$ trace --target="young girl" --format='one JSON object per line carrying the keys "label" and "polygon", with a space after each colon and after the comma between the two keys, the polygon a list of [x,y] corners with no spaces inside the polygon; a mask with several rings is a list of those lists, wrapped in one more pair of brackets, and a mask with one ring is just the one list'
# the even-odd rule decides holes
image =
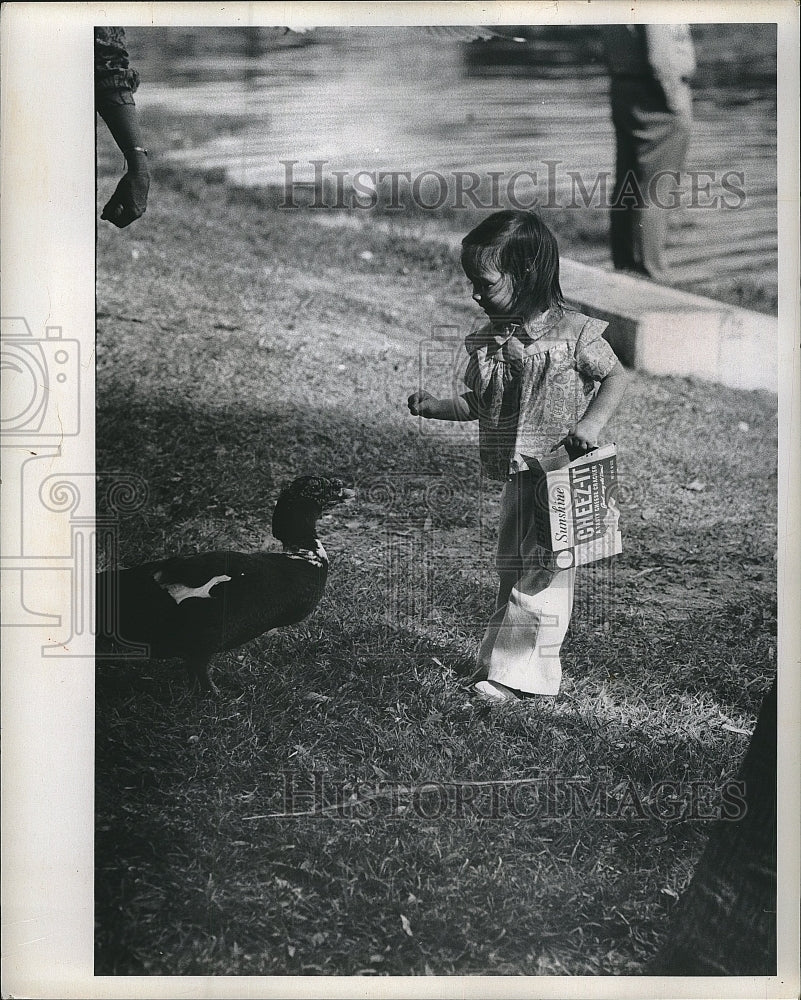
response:
{"label": "young girl", "polygon": [[450,399],[440,399],[423,390],[407,398],[412,415],[445,420],[479,420],[480,457],[485,474],[503,482],[496,567],[500,580],[496,608],[480,646],[474,691],[486,698],[502,702],[526,694],[557,695],[561,679],[560,648],[571,616],[575,569],[559,569],[550,554],[536,545],[531,462],[563,444],[573,458],[597,446],[599,435],[621,400],[628,377],[602,334],[607,324],[565,307],[560,285],[558,246],[548,227],[532,212],[507,210],[492,214],[462,240],[461,264],[473,288],[472,296],[490,320],[465,340],[469,360],[464,380],[470,391]]}

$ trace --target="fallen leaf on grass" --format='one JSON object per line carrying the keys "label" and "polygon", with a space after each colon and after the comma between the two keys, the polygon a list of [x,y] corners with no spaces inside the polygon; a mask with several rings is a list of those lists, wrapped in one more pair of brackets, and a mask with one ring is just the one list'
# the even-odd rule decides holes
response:
{"label": "fallen leaf on grass", "polygon": [[687,484],[683,484],[682,487],[683,489],[694,492],[701,492],[705,490],[705,485],[697,479],[694,479],[693,481]]}
{"label": "fallen leaf on grass", "polygon": [[751,737],[753,733],[751,730],[739,727],[730,722],[722,721],[714,713],[704,720],[708,726],[714,727],[718,727],[727,731]]}
{"label": "fallen leaf on grass", "polygon": [[722,729],[738,734],[742,735],[749,736],[749,737],[753,735],[752,731],[747,729],[735,726],[730,724],[725,723],[721,725]]}
{"label": "fallen leaf on grass", "polygon": [[408,919],[405,915],[401,914],[400,917],[403,929],[406,934],[411,937],[413,934],[410,923]]}

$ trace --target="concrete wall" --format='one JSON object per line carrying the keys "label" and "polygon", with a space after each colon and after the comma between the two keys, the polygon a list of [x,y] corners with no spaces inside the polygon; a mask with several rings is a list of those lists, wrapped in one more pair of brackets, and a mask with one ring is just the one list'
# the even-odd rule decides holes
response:
{"label": "concrete wall", "polygon": [[607,338],[624,364],[637,370],[659,375],[693,376],[737,388],[777,391],[778,322],[775,317],[738,308],[655,284],[632,276],[605,271],[564,258],[561,262],[561,283],[568,303],[589,315],[606,320],[609,324]]}

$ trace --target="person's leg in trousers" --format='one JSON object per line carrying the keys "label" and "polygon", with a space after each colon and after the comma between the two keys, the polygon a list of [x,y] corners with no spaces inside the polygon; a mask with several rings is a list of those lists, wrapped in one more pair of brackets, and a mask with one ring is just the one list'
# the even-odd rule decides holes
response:
{"label": "person's leg in trousers", "polygon": [[612,86],[612,114],[616,137],[616,180],[613,192],[610,226],[610,245],[614,268],[636,271],[656,281],[669,282],[669,271],[665,259],[669,214],[679,182],[668,177],[668,172],[678,175],[683,169],[689,144],[691,125],[689,90],[687,96],[685,112],[673,113],[668,109],[662,88],[653,81],[635,79],[614,79]]}
{"label": "person's leg in trousers", "polygon": [[570,621],[575,570],[558,570],[550,556],[536,545],[534,526],[534,493],[530,475],[522,473],[506,483],[502,497],[497,563],[500,581],[496,610],[489,623],[478,655],[478,666],[489,680],[519,691],[535,694],[554,695],[558,693],[561,679],[560,648]]}
{"label": "person's leg in trousers", "polygon": [[686,111],[673,113],[667,106],[664,93],[659,85],[655,83],[643,90],[640,100],[631,104],[632,133],[636,166],[644,197],[642,206],[636,210],[634,255],[639,269],[653,280],[669,282],[669,270],[665,257],[669,214],[674,203],[673,195],[679,183],[678,178],[674,181],[668,174],[679,175],[683,169],[689,144],[691,125],[689,91],[687,95]]}
{"label": "person's leg in trousers", "polygon": [[642,130],[643,139],[638,150],[640,169],[646,182],[647,195],[645,203],[639,213],[637,251],[643,271],[655,281],[669,282],[669,268],[666,259],[669,214],[678,208],[677,189],[680,185],[680,173],[684,166],[690,138],[690,118],[672,113],[659,111],[650,113],[648,126]]}
{"label": "person's leg in trousers", "polygon": [[636,212],[639,201],[639,180],[630,101],[626,89],[613,81],[612,94],[612,115],[616,139],[615,182],[612,192],[610,215],[610,248],[613,266],[617,270],[633,271],[639,267],[634,255],[635,239],[634,227],[637,220]]}
{"label": "person's leg in trousers", "polygon": [[470,684],[487,678],[489,654],[491,650],[513,588],[523,570],[518,548],[520,509],[515,485],[517,476],[505,482],[501,495],[498,538],[496,548],[495,567],[499,580],[494,612],[489,622],[478,654],[476,669],[469,679]]}

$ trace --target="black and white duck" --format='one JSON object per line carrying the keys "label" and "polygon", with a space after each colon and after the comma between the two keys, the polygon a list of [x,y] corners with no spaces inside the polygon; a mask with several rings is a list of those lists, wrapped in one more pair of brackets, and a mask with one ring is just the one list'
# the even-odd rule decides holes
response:
{"label": "black and white duck", "polygon": [[112,570],[97,574],[97,628],[98,650],[108,646],[119,649],[120,643],[145,646],[151,659],[181,657],[190,673],[204,689],[219,693],[210,676],[210,662],[217,653],[231,650],[277,628],[298,622],[310,615],[323,596],[328,572],[328,558],[316,532],[317,522],[325,511],[356,496],[340,479],[306,476],[295,479],[279,496],[272,517],[272,535],[283,544],[283,551],[262,551],[249,554],[232,551],[216,551],[154,561],[130,569]]}

